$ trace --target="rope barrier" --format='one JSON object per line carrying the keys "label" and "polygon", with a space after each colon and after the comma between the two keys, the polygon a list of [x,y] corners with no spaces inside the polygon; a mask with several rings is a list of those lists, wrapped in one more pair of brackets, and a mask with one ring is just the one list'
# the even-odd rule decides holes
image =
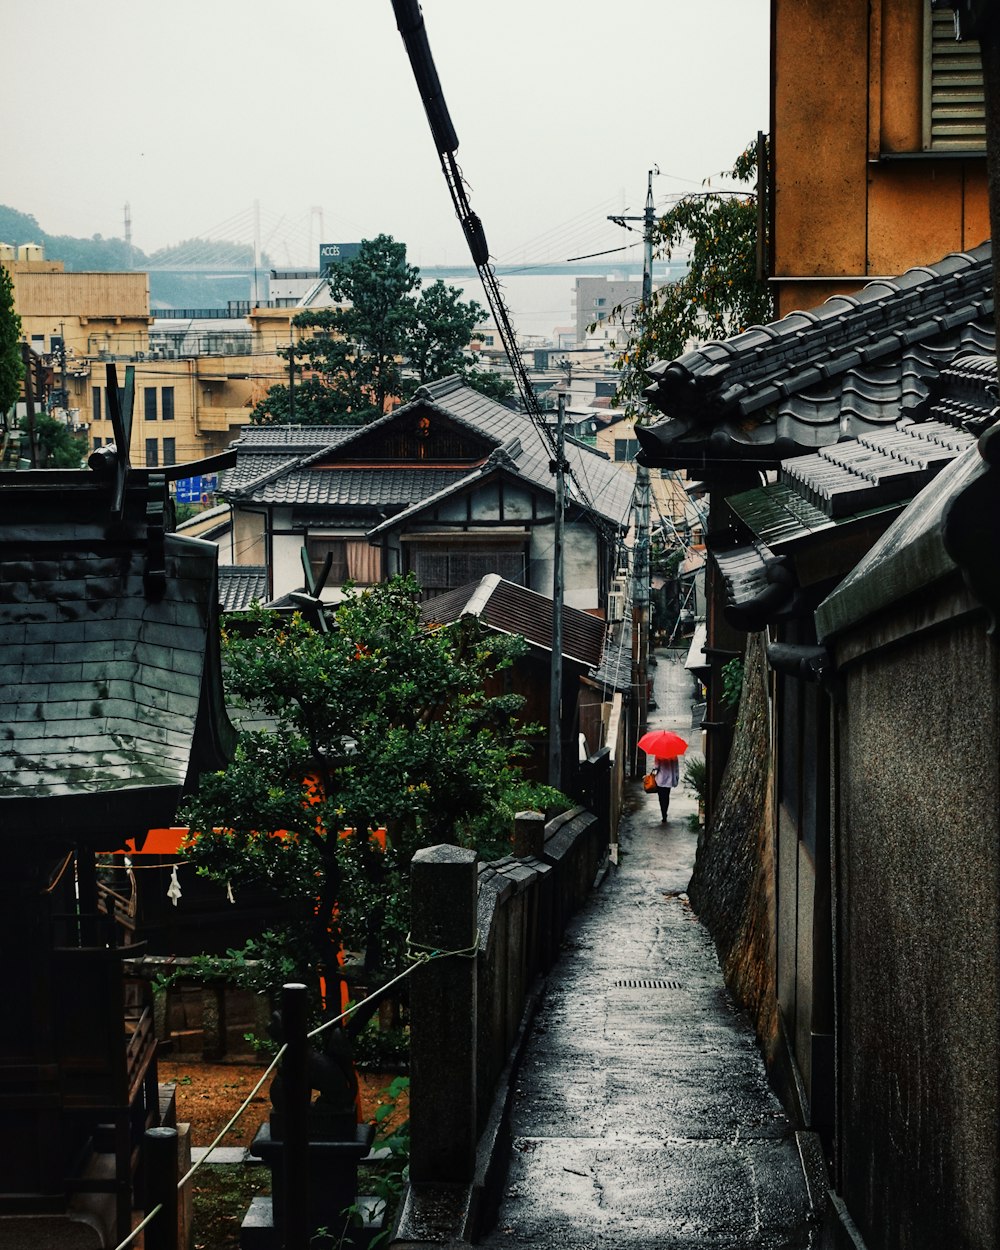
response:
{"label": "rope barrier", "polygon": [[137,1236],[151,1223],[154,1218],[162,1209],[162,1204],[157,1204],[146,1216],[132,1231],[127,1238],[117,1245],[114,1250],[125,1250],[126,1247],[133,1243]]}
{"label": "rope barrier", "polygon": [[[475,958],[478,952],[480,935],[477,929],[475,944],[462,950],[443,951],[414,942],[408,933],[406,938],[407,958],[412,961],[409,966],[367,997],[351,1005],[343,1012],[307,1033],[307,1038],[314,1038],[384,993],[418,968],[434,959],[449,957]],[[177,1183],[178,1191],[182,1190],[248,1108],[265,1082],[277,1066],[287,1047],[283,1044],[252,1090],[230,1120],[206,1149],[204,1154]],[[125,1250],[163,1207],[158,1204],[115,1250]],[[416,955],[409,953],[418,947]]]}
{"label": "rope barrier", "polygon": [[438,948],[415,942],[408,932],[405,941],[407,949],[407,958],[414,959],[421,959],[420,955],[412,955],[409,951],[414,950],[422,952],[429,952],[429,957],[434,958],[451,956],[469,958],[475,958],[479,950],[481,931],[477,929],[474,942],[470,947],[460,950],[442,951]]}
{"label": "rope barrier", "polygon": [[282,1044],[272,1061],[243,1103],[206,1150],[204,1156],[190,1168],[188,1172],[179,1180],[177,1187],[179,1191],[206,1160],[246,1110],[264,1083],[276,1067],[287,1047]]}

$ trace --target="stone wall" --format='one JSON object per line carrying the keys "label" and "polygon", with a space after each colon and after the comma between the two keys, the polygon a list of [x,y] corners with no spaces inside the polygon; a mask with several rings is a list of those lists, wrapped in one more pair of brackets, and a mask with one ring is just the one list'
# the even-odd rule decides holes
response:
{"label": "stone wall", "polygon": [[[591,812],[578,807],[548,822],[519,820],[514,845],[522,853],[478,866],[468,860],[473,853],[452,847],[426,848],[413,859],[413,936],[419,946],[458,951],[452,958],[429,961],[411,979],[411,1180],[392,1245],[409,1247],[430,1243],[474,1241],[494,1217],[510,1144],[507,1112],[520,1052],[544,976],[556,958],[567,922],[587,897],[607,860],[608,832]],[[468,938],[479,951],[471,968],[463,957]],[[459,914],[467,905],[470,913],[464,924]],[[466,1034],[461,1022],[475,1022]]]}
{"label": "stone wall", "polygon": [[701,831],[689,893],[692,905],[713,936],[727,985],[737,1001],[751,1013],[767,1058],[774,1058],[778,1041],[774,951],[775,909],[771,797],[768,674],[763,635],[749,636],[744,661],[744,678],[732,750],[718,795],[711,824]]}
{"label": "stone wall", "polygon": [[1000,719],[1000,657],[982,616],[910,638],[842,666],[846,695],[838,727],[840,794],[837,918],[841,993],[839,1008],[841,1193],[871,1250],[895,1250],[953,1245],[983,1250],[996,1244],[999,1153],[996,1127],[1000,1111],[1000,854],[1000,783],[997,748]]}

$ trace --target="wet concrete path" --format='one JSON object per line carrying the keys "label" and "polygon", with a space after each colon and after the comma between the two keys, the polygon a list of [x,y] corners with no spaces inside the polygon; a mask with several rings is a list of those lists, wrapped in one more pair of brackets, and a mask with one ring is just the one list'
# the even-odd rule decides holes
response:
{"label": "wet concrete path", "polygon": [[[711,938],[692,912],[685,893],[694,861],[696,835],[688,826],[697,801],[683,783],[672,796],[669,824],[661,825],[656,795],[644,795],[638,782],[629,784],[630,813],[622,824],[620,861],[567,930],[563,954],[549,979],[519,1075],[512,1119],[514,1142],[509,1176],[497,1226],[483,1244],[601,1250],[639,1246],[676,1250],[756,1248],[806,1250],[813,1225],[797,1138],[769,1086],[751,1028],[726,991]],[[654,672],[656,710],[650,713],[650,726],[674,729],[698,748],[699,735],[691,730],[691,684],[681,657],[660,653]]]}

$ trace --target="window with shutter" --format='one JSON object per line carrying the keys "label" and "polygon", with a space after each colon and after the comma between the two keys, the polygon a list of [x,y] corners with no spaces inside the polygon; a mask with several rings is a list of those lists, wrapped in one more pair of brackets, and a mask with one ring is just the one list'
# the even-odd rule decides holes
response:
{"label": "window with shutter", "polygon": [[525,554],[521,548],[475,547],[449,549],[428,545],[417,548],[413,554],[414,572],[425,594],[438,593],[472,583],[491,573],[499,574],[503,579],[525,586]]}
{"label": "window with shutter", "polygon": [[985,113],[982,69],[979,44],[975,41],[959,41],[955,39],[954,16],[952,10],[930,9],[930,0],[925,0],[924,111],[924,149],[930,151],[958,150],[985,152]]}

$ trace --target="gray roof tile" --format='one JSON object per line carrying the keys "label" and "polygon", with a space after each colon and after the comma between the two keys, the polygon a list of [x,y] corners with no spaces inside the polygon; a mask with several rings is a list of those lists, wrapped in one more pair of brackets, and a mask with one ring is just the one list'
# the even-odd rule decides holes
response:
{"label": "gray roof tile", "polygon": [[[239,460],[222,487],[252,503],[353,508],[416,508],[467,481],[473,464],[453,468],[430,464],[424,470],[405,464],[373,465],[367,452],[380,432],[407,418],[408,414],[428,404],[450,420],[480,437],[486,454],[506,449],[514,471],[546,492],[554,490],[549,443],[530,418],[474,390],[456,376],[421,386],[409,403],[367,425],[340,431],[328,445],[265,467],[259,455],[260,441],[244,447],[243,440],[236,444]],[[633,479],[601,452],[567,439],[567,459],[571,467],[570,496],[616,524],[627,523]],[[281,427],[262,427],[278,439]],[[351,464],[353,447],[363,464]]]}
{"label": "gray roof tile", "polygon": [[813,310],[795,312],[768,326],[753,328],[722,343],[710,343],[675,360],[660,362],[650,370],[649,401],[665,414],[665,419],[637,431],[645,461],[652,465],[699,465],[742,459],[763,466],[881,428],[892,428],[903,411],[918,407],[927,396],[930,382],[958,355],[992,351],[994,340],[991,252],[988,242],[970,252],[950,254],[938,263],[909,270],[897,279],[871,282],[854,296],[835,296]]}
{"label": "gray roof tile", "polygon": [[[845,573],[860,554],[843,536],[852,526],[860,533],[886,530],[914,497],[924,498],[931,483],[958,461],[971,454],[979,436],[997,420],[1000,409],[989,387],[996,375],[993,358],[962,357],[933,380],[922,404],[892,427],[782,462],[779,483],[728,497],[727,506],[738,522],[738,530],[752,538],[712,553],[726,585],[727,615],[742,628],[761,628],[763,623],[794,607],[796,582],[786,583],[786,593],[768,589],[771,558],[779,553],[792,557],[791,569],[800,549],[810,555],[810,568],[818,568],[814,547],[827,536],[836,541],[823,565],[827,582]],[[869,583],[855,602],[836,593],[830,597],[831,619],[841,621],[880,596]],[[919,556],[910,554],[907,577],[917,579]]]}
{"label": "gray roof tile", "polygon": [[66,477],[72,489],[60,491],[44,473],[11,474],[0,493],[0,640],[6,679],[0,683],[0,837],[72,828],[73,834],[113,848],[126,828],[129,833],[172,819],[177,801],[199,768],[222,765],[229,726],[225,719],[215,655],[217,549],[211,544],[167,534],[165,541],[166,587],[161,599],[146,597],[143,581],[146,558],[145,489],[140,482],[128,497],[125,521],[113,528],[105,523],[109,489],[86,470]]}
{"label": "gray roof tile", "polygon": [[246,611],[254,601],[264,603],[267,598],[267,570],[265,566],[220,566],[218,572],[219,594],[221,607],[224,612]]}

